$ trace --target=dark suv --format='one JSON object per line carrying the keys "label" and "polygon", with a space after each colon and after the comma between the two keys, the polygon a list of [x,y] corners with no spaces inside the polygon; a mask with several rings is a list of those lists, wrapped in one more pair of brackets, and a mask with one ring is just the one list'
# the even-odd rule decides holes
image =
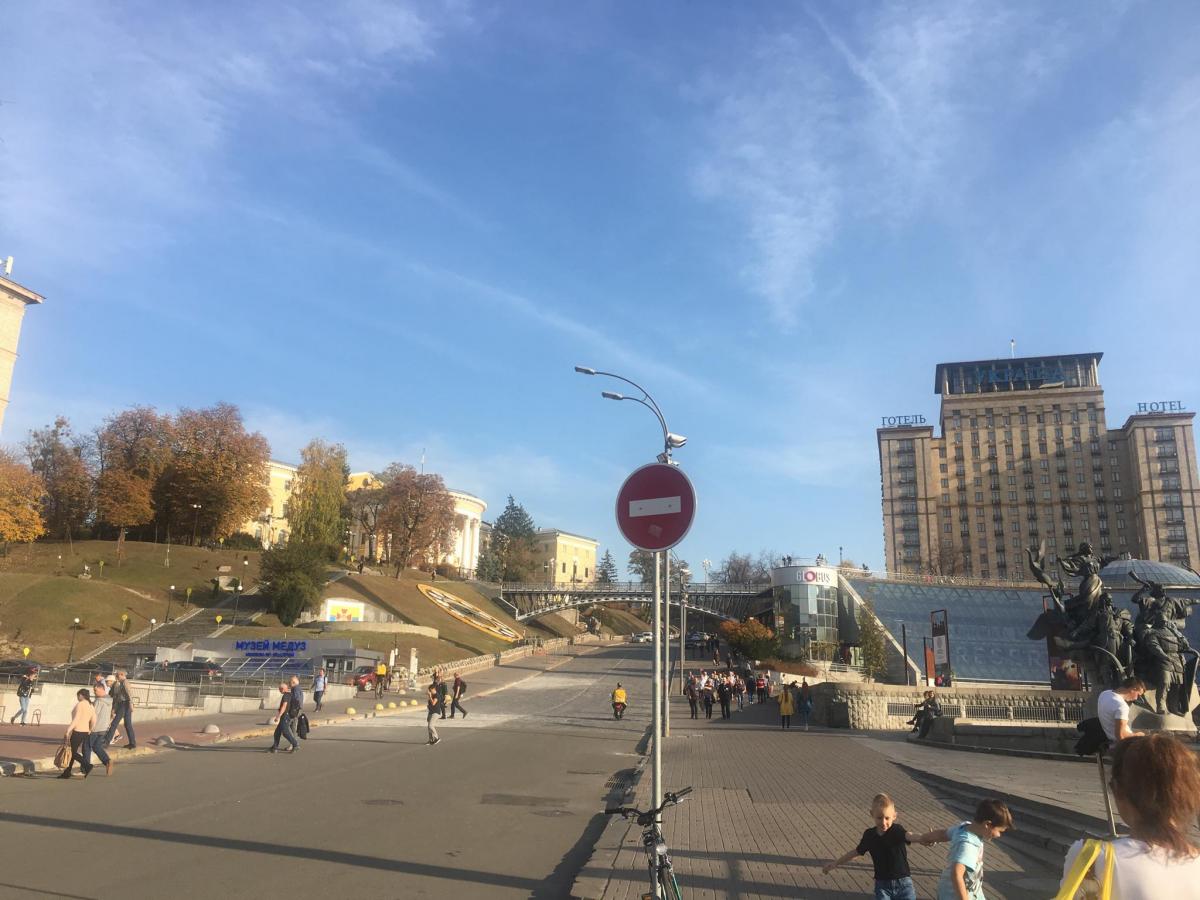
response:
{"label": "dark suv", "polygon": [[223,676],[223,672],[219,665],[211,661],[194,660],[190,661],[176,661],[168,663],[163,670],[167,674],[163,680],[173,680],[177,682],[202,682],[205,678],[212,679],[218,679]]}

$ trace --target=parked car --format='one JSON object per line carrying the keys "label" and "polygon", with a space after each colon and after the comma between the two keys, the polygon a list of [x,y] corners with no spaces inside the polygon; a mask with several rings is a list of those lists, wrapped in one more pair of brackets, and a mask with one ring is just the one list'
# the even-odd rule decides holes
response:
{"label": "parked car", "polygon": [[374,690],[376,683],[376,675],[374,666],[360,666],[354,670],[348,678],[347,683],[352,685],[359,691],[367,691]]}

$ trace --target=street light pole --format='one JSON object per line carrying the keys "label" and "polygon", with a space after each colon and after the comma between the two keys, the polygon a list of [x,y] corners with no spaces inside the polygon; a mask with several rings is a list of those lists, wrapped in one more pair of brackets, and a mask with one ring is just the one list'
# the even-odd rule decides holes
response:
{"label": "street light pole", "polygon": [[73,657],[73,647],[76,633],[80,625],[80,618],[75,617],[73,621],[71,639],[69,650],[67,663],[70,664]]}
{"label": "street light pole", "polygon": [[[662,661],[658,644],[661,640],[662,632],[660,565],[657,552],[654,567],[653,623],[654,628],[653,667],[653,716],[660,721],[653,722],[652,735],[652,800],[653,808],[658,809],[662,803],[663,784],[662,771],[662,734],[660,730],[662,714]],[[661,821],[660,816],[656,816],[656,821]]]}
{"label": "street light pole", "polygon": [[671,677],[670,654],[669,620],[671,586],[670,581],[670,562],[671,550],[661,552],[665,585],[664,596],[664,628],[662,638],[663,670],[662,723],[664,737],[668,737],[670,733],[670,689]]}
{"label": "street light pole", "polygon": [[906,623],[901,620],[903,655],[903,662],[907,687],[911,684],[909,663],[907,645],[907,638]]}
{"label": "street light pole", "polygon": [[195,510],[192,545],[195,546],[196,542],[198,527],[198,519],[199,513],[202,508],[201,504],[194,503],[190,506]]}
{"label": "street light pole", "polygon": [[164,623],[169,623],[171,607],[175,587],[172,583],[169,588],[168,602],[164,619]]}

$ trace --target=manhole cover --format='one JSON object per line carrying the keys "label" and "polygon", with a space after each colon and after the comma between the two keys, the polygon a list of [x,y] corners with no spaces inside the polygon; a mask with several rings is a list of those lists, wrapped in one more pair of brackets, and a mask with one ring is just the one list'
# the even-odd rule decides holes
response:
{"label": "manhole cover", "polygon": [[404,805],[404,801],[397,799],[378,798],[363,801],[364,805],[375,806],[397,806]]}
{"label": "manhole cover", "polygon": [[526,795],[492,794],[484,794],[481,800],[481,804],[541,807],[562,807],[566,802],[566,798],[543,797]]}

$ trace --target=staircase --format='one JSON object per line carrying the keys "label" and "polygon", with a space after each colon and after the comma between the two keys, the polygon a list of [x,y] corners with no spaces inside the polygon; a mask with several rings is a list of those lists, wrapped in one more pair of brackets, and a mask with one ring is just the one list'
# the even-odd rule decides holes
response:
{"label": "staircase", "polygon": [[[148,647],[174,647],[200,639],[214,636],[232,626],[247,624],[260,615],[264,608],[265,598],[258,596],[256,587],[245,592],[237,604],[236,623],[233,616],[234,598],[230,594],[213,607],[192,609],[168,623],[155,627],[152,633],[149,628],[119,641],[103,646],[87,656],[80,658],[79,663],[112,663],[118,665],[127,665],[132,654],[137,650]],[[219,627],[214,620],[216,615],[222,615],[222,622]]]}

